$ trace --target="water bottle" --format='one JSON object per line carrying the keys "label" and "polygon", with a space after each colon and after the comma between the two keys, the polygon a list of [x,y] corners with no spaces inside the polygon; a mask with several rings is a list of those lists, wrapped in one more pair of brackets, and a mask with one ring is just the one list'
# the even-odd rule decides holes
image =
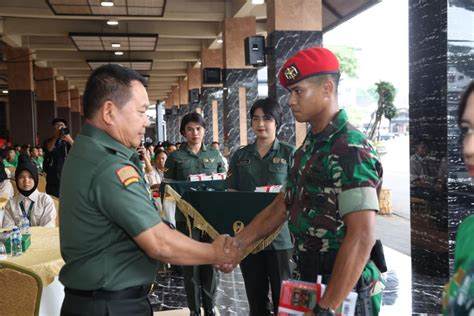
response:
{"label": "water bottle", "polygon": [[22,216],[20,220],[20,231],[22,235],[25,234],[30,234],[30,227],[28,218],[24,216]]}
{"label": "water bottle", "polygon": [[21,246],[22,239],[20,231],[18,227],[14,225],[13,230],[13,231],[10,238],[11,238],[11,252],[12,256],[18,256],[22,254],[22,244]]}

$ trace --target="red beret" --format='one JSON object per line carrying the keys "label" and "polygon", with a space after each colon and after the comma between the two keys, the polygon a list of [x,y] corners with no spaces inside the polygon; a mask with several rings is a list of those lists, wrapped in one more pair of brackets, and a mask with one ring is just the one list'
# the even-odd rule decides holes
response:
{"label": "red beret", "polygon": [[292,57],[288,59],[279,72],[279,80],[281,85],[285,88],[307,78],[314,76],[328,74],[334,74],[339,73],[339,62],[336,56],[330,50],[320,47],[316,47],[305,49],[299,52]]}

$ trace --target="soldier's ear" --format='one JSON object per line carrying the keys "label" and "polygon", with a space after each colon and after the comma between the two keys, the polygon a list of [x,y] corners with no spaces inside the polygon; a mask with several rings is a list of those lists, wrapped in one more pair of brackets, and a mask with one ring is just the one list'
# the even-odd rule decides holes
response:
{"label": "soldier's ear", "polygon": [[100,110],[101,112],[102,121],[108,125],[112,125],[114,123],[114,119],[115,115],[114,113],[116,108],[112,101],[106,101],[103,105]]}

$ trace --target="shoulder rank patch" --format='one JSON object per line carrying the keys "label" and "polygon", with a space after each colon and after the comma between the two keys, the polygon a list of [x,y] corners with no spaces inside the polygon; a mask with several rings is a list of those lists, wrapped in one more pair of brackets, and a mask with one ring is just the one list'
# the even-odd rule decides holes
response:
{"label": "shoulder rank patch", "polygon": [[116,173],[117,177],[118,177],[120,182],[126,187],[131,184],[137,182],[139,182],[140,178],[140,177],[136,169],[131,166],[124,166],[117,170]]}

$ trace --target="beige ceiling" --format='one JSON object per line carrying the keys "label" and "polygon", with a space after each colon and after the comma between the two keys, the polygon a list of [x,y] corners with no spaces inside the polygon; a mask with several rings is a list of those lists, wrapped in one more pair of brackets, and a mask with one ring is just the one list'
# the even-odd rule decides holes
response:
{"label": "beige ceiling", "polygon": [[[0,0],[0,32],[1,40],[10,46],[30,48],[34,53],[35,64],[56,68],[58,76],[68,80],[70,85],[79,88],[82,94],[88,75],[93,71],[87,61],[107,61],[121,63],[121,61],[152,61],[151,70],[139,72],[150,77],[148,89],[150,102],[166,98],[180,79],[186,76],[188,67],[197,67],[200,59],[201,48],[220,48],[221,44],[217,43],[222,31],[222,22],[225,17],[240,17],[255,16],[257,20],[257,34],[266,34],[266,5],[253,5],[250,0],[165,0],[120,0],[120,4],[141,2],[150,4],[161,2],[164,6],[163,17],[151,16],[55,15],[52,9],[57,3],[79,4],[100,2],[95,0],[50,0],[51,7],[46,0]],[[124,56],[116,56],[110,51],[79,51],[77,45],[73,42],[69,33],[80,33],[159,34],[155,51],[124,51]],[[323,0],[323,30],[331,28],[377,2],[380,0]],[[0,89],[6,86],[6,63],[0,60]],[[119,26],[107,26],[106,19],[114,18],[119,21]],[[87,12],[87,7],[83,6],[78,12]],[[93,7],[94,12],[102,12],[106,9],[98,9]],[[68,7],[67,13],[74,12]],[[141,9],[140,15],[144,13]]]}

